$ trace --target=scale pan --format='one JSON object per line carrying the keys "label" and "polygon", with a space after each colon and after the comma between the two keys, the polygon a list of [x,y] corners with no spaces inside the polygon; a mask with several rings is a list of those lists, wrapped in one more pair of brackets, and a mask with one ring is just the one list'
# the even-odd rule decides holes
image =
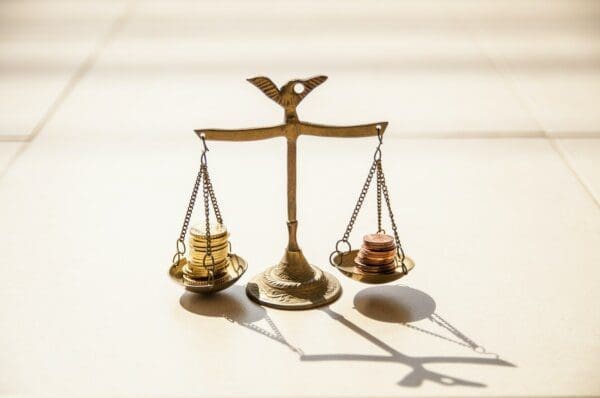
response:
{"label": "scale pan", "polygon": [[[246,261],[242,258],[232,253],[229,257],[230,264],[226,269],[226,273],[222,276],[216,279],[212,283],[200,281],[193,283],[189,282],[183,278],[183,268],[187,263],[187,258],[182,258],[179,263],[171,266],[169,270],[169,274],[172,279],[187,290],[194,293],[199,293],[206,294],[216,292],[225,289],[233,284],[244,274],[248,267]],[[239,271],[237,273],[231,263],[239,265],[238,266]]]}
{"label": "scale pan", "polygon": [[[359,250],[353,250],[342,256],[341,263],[337,268],[343,274],[348,277],[363,283],[374,284],[379,284],[386,283],[397,280],[407,275],[403,272],[402,267],[397,267],[393,272],[377,274],[378,273],[367,273],[362,271],[355,266],[354,260]],[[413,269],[415,265],[411,258],[405,257],[404,262],[407,269],[407,273]],[[339,263],[339,254],[336,254],[332,259],[335,264]],[[398,255],[397,260],[399,261]]]}

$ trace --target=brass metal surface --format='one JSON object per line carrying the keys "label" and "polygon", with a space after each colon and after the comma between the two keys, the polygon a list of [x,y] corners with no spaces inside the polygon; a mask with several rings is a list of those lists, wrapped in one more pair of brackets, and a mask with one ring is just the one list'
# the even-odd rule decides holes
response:
{"label": "brass metal surface", "polygon": [[254,278],[247,286],[247,292],[250,298],[264,305],[285,309],[300,309],[317,307],[331,302],[338,298],[341,293],[339,282],[332,276],[309,264],[302,253],[297,241],[296,190],[296,142],[300,135],[339,138],[376,136],[384,133],[388,123],[384,122],[352,126],[328,126],[299,121],[296,109],[299,103],[315,88],[326,80],[327,76],[318,76],[305,80],[292,80],[279,88],[267,77],[258,77],[247,80],[284,109],[284,124],[269,127],[237,130],[209,129],[199,129],[195,130],[200,137],[203,133],[207,140],[230,141],[252,141],[280,137],[285,137],[287,141],[287,181],[288,245],[281,261]]}
{"label": "brass metal surface", "polygon": [[[387,273],[367,273],[360,270],[356,265],[355,260],[358,250],[352,250],[341,257],[341,264],[338,253],[334,256],[333,261],[340,265],[337,267],[340,272],[349,277],[360,282],[372,284],[378,284],[390,282],[400,279],[413,269],[415,265],[412,259],[405,257],[404,262],[407,271],[405,274],[401,267],[395,268],[393,272]],[[396,255],[396,259],[399,263],[400,258]]]}
{"label": "brass metal surface", "polygon": [[169,270],[169,274],[172,279],[187,290],[196,293],[210,293],[225,289],[233,284],[244,274],[247,269],[247,262],[242,258],[234,254],[230,254],[229,266],[225,268],[224,274],[220,277],[211,282],[207,280],[191,281],[185,278],[184,280],[183,269],[188,263],[187,258],[182,258],[178,263],[171,266]]}

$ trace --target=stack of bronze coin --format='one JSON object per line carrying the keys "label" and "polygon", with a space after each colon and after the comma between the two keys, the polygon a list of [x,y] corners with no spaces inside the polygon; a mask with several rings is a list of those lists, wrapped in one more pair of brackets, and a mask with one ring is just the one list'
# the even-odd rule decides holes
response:
{"label": "stack of bronze coin", "polygon": [[189,242],[190,252],[188,262],[183,269],[183,278],[191,282],[196,281],[207,281],[211,276],[212,272],[212,279],[217,279],[225,274],[229,263],[229,246],[228,241],[229,235],[226,228],[222,224],[218,224],[211,228],[210,235],[210,244],[212,257],[207,255],[208,249],[208,241],[205,229],[199,226],[192,227],[190,231]]}
{"label": "stack of bronze coin", "polygon": [[382,233],[364,235],[363,243],[355,259],[356,267],[361,271],[367,273],[389,273],[394,272],[396,265],[396,244],[393,237]]}

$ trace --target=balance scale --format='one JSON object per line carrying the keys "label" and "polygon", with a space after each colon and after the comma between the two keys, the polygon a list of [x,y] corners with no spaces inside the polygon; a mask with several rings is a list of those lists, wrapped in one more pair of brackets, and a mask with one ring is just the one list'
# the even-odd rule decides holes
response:
{"label": "balance scale", "polygon": [[[329,126],[299,121],[296,109],[299,103],[314,89],[328,79],[325,75],[303,80],[292,80],[279,88],[267,77],[255,77],[248,80],[284,109],[284,124],[269,127],[237,130],[211,129],[194,130],[200,138],[203,146],[200,169],[197,176],[169,272],[171,278],[191,292],[205,294],[217,292],[234,284],[248,268],[247,262],[240,256],[233,254],[208,171],[207,156],[207,141],[253,141],[285,136],[287,143],[287,182],[288,244],[280,262],[252,278],[246,286],[247,295],[253,300],[265,306],[289,310],[314,308],[334,302],[341,294],[342,289],[338,280],[332,275],[310,264],[302,253],[297,240],[298,222],[296,212],[296,143],[300,135],[341,138],[351,138],[376,136],[378,141],[368,175],[343,236],[336,242],[335,247],[329,258],[330,263],[344,275],[360,282],[375,284],[386,283],[404,277],[414,266],[414,262],[404,255],[393,214],[381,159],[381,147],[388,122],[349,126]],[[377,210],[377,232],[366,236],[360,250],[353,250],[349,240],[355,221],[373,179],[376,178]],[[187,248],[185,243],[193,210],[201,184],[204,204],[205,222],[204,227],[192,227],[189,236],[190,254],[186,256]],[[382,227],[382,202],[385,202],[394,236],[386,235]],[[211,209],[215,213],[216,225],[211,225]]]}

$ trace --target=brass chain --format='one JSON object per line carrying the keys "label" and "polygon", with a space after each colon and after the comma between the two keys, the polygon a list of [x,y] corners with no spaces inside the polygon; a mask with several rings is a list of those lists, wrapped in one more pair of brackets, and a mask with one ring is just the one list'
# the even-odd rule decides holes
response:
{"label": "brass chain", "polygon": [[[210,226],[210,206],[209,202],[211,198],[211,184],[208,176],[207,153],[209,150],[206,143],[205,135],[203,133],[200,137],[203,145],[203,152],[201,158],[202,167],[201,168],[203,175],[203,194],[205,218],[205,234],[207,249],[206,247],[206,252],[203,258],[203,267],[208,269],[209,278],[208,278],[211,283],[214,281],[215,267],[215,262],[214,257],[212,254],[211,235]],[[211,259],[210,270],[206,263],[209,258]],[[214,208],[215,199],[212,203]]]}
{"label": "brass chain", "polygon": [[206,251],[206,255],[210,256],[212,253],[211,241],[210,226],[210,210],[209,193],[208,182],[206,176],[207,171],[206,170],[206,164],[202,168],[204,178],[203,183],[203,194],[205,217],[205,237],[207,246]]}
{"label": "brass chain", "polygon": [[205,177],[208,184],[208,189],[211,201],[217,222],[222,225],[223,221],[219,206],[216,197],[212,183],[212,182],[209,175],[208,168],[206,168],[205,173]]}
{"label": "brass chain", "polygon": [[376,162],[374,161],[370,169],[366,180],[363,186],[357,201],[349,222],[343,236],[342,241],[348,241],[350,235],[357,217],[362,206],[367,193],[369,188],[374,174],[376,170]]}
{"label": "brass chain", "polygon": [[[382,192],[382,177],[379,166],[377,169],[377,218],[378,228],[377,232],[380,233],[385,233],[385,232],[382,227],[382,204],[381,200]],[[381,161],[378,162],[381,163]]]}
{"label": "brass chain", "polygon": [[[351,245],[349,241],[349,237],[359,212],[361,208],[369,188],[375,172],[377,173],[377,218],[378,232],[385,232],[382,227],[382,193],[385,200],[393,231],[397,254],[400,259],[400,265],[405,275],[408,271],[404,263],[405,255],[400,240],[392,209],[388,190],[381,162],[382,154],[381,147],[383,143],[382,129],[378,126],[377,131],[378,144],[373,157],[373,162],[354,209],[349,222],[342,238],[336,242],[335,249],[331,254],[329,258],[330,263],[334,266],[341,265],[343,256],[351,251]],[[340,243],[345,243],[349,249],[345,252],[342,252],[339,247]],[[335,254],[340,259],[338,264],[333,259]]]}
{"label": "brass chain", "polygon": [[[204,201],[205,221],[206,252],[203,258],[203,267],[208,268],[209,277],[209,281],[214,281],[215,265],[215,261],[212,252],[210,225],[210,203],[209,182],[207,176],[207,166],[205,162],[202,168],[204,177],[203,182],[203,197]],[[211,261],[210,267],[207,266],[207,260],[210,259]]]}
{"label": "brass chain", "polygon": [[386,203],[390,220],[392,227],[397,248],[397,253],[400,258],[400,264],[405,275],[408,271],[406,265],[404,264],[405,256],[399,237],[397,227],[392,209],[388,190],[381,162],[382,161],[378,161],[377,167],[381,177],[382,185],[382,189]]}
{"label": "brass chain", "polygon": [[[349,253],[352,249],[351,245],[349,241],[349,237],[359,212],[361,208],[369,188],[374,174],[376,170],[376,161],[373,161],[368,174],[357,201],[350,219],[342,238],[337,241],[335,246],[335,250],[330,254],[329,259],[330,264],[337,267],[337,266],[341,265],[343,255]],[[340,246],[343,242],[347,246],[347,250],[343,252],[340,250]],[[337,265],[333,259],[336,254],[340,260]]]}
{"label": "brass chain", "polygon": [[172,260],[173,265],[179,264],[181,257],[185,254],[186,250],[185,239],[196,200],[199,189],[200,183],[202,179],[202,165],[198,173],[194,185],[182,226],[179,237],[176,242],[176,252]]}
{"label": "brass chain", "polygon": [[212,251],[210,229],[210,213],[209,202],[211,203],[218,222],[222,224],[222,216],[215,195],[213,186],[208,173],[207,158],[208,147],[207,147],[204,135],[201,136],[203,147],[203,151],[201,156],[200,169],[197,175],[182,226],[179,237],[176,242],[176,252],[172,259],[173,265],[177,265],[186,252],[185,238],[187,233],[201,182],[203,182],[203,198],[204,202],[207,251],[203,260],[203,264],[206,268],[206,262],[209,257],[211,261],[211,270],[209,270],[209,280],[213,279],[215,267],[214,257]]}
{"label": "brass chain", "polygon": [[[359,212],[362,207],[365,198],[374,175],[377,169],[377,162],[381,160],[382,131],[380,126],[377,126],[378,147],[377,145],[373,158],[374,159],[369,170],[366,180],[362,188],[349,222],[343,235],[343,237],[336,242],[335,249],[330,255],[329,260],[331,265],[336,266],[341,265],[343,255],[349,253],[352,249],[349,239],[350,235]],[[343,243],[347,246],[347,251],[342,252],[339,246]],[[337,255],[340,260],[339,264],[336,264],[333,260],[334,255]],[[380,213],[379,208],[377,213]]]}

